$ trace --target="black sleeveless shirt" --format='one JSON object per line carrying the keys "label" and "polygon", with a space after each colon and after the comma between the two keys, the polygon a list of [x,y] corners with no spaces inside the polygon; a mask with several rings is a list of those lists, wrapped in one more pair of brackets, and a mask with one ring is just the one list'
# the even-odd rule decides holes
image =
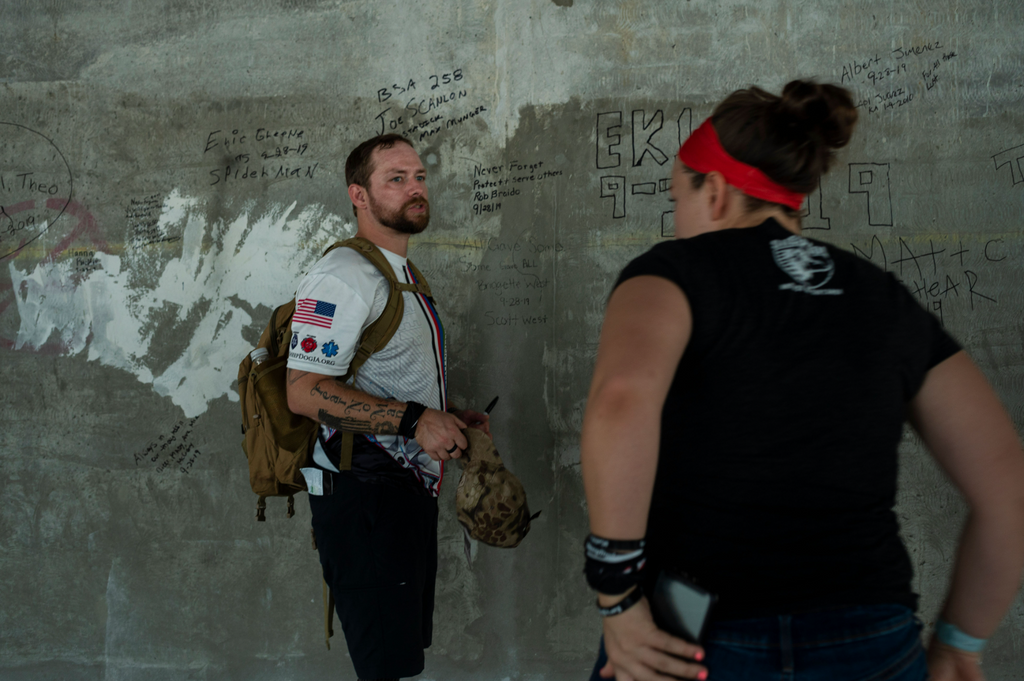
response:
{"label": "black sleeveless shirt", "polygon": [[756,227],[716,232],[660,244],[626,266],[618,283],[639,275],[656,275],[676,283],[686,295],[693,313],[693,331],[663,408],[659,462],[647,533],[652,579],[660,567],[679,568],[719,596],[716,619],[730,619],[857,604],[900,603],[916,609],[917,598],[911,589],[912,570],[894,511],[899,445],[909,402],[918,391],[928,370],[959,350],[959,346],[894,277],[848,252],[792,234],[771,219]]}

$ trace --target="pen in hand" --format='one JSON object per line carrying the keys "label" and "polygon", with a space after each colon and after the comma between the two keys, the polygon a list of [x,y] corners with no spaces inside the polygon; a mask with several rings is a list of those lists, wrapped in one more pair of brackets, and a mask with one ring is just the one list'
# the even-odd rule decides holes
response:
{"label": "pen in hand", "polygon": [[[496,396],[488,405],[484,410],[484,414],[489,418],[489,414],[493,409],[498,401],[498,396]],[[491,434],[488,426],[484,426],[483,430],[490,438]]]}

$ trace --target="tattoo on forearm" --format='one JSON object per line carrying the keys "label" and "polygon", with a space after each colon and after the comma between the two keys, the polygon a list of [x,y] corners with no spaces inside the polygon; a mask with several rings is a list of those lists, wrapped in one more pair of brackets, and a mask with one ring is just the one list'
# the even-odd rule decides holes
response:
{"label": "tattoo on forearm", "polygon": [[324,400],[336,404],[344,405],[348,403],[341,397],[329,393],[322,388],[321,388],[319,382],[311,388],[310,395],[315,397],[318,396]]}
{"label": "tattoo on forearm", "polygon": [[318,413],[318,420],[322,423],[333,428],[343,430],[348,430],[356,432],[368,432],[378,434],[397,434],[397,426],[388,421],[371,422],[370,420],[366,420],[349,417],[343,418],[332,415],[324,409],[320,409]]}
{"label": "tattoo on forearm", "polygon": [[367,403],[359,401],[352,401],[345,406],[344,413],[347,415],[353,412],[366,412],[371,411],[371,406]]}
{"label": "tattoo on forearm", "polygon": [[287,369],[287,373],[286,378],[288,385],[293,385],[299,380],[310,373],[303,371],[291,369]]}
{"label": "tattoo on forearm", "polygon": [[401,419],[405,410],[386,401],[370,402],[358,399],[347,399],[341,395],[333,394],[326,390],[322,381],[313,385],[310,391],[311,396],[338,407],[329,411],[325,408],[319,409],[318,420],[330,427],[357,432],[384,434],[397,434],[398,426],[389,419]]}
{"label": "tattoo on forearm", "polygon": [[400,419],[404,416],[405,409],[387,408],[387,405],[376,405],[379,407],[370,414],[370,418],[387,418],[394,417]]}

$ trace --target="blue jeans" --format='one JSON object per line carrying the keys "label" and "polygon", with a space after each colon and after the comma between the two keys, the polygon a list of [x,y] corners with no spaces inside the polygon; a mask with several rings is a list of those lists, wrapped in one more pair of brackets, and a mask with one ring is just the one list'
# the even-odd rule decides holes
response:
{"label": "blue jeans", "polygon": [[[928,675],[924,650],[920,639],[921,625],[909,608],[901,605],[876,605],[841,608],[809,613],[731,621],[713,624],[705,636],[705,665],[709,671],[708,681],[926,681]],[[598,672],[607,661],[602,639],[598,658],[590,681],[601,681]]]}

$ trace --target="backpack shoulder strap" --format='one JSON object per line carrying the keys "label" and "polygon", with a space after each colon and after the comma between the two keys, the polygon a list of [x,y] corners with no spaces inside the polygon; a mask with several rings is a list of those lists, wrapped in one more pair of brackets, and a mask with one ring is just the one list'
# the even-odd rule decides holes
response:
{"label": "backpack shoulder strap", "polygon": [[412,261],[407,259],[407,263],[415,280],[411,285],[398,281],[389,262],[377,246],[364,237],[353,237],[346,240],[336,242],[326,249],[323,254],[325,256],[337,247],[349,247],[358,251],[374,264],[382,274],[400,290],[405,291],[414,291],[432,298],[431,291],[426,279]]}
{"label": "backpack shoulder strap", "polygon": [[[363,237],[354,237],[334,244],[325,251],[324,256],[336,247],[347,247],[357,251],[373,264],[389,283],[389,295],[384,309],[378,318],[363,332],[358,346],[345,375],[338,380],[345,382],[355,376],[361,367],[371,355],[386,346],[397,330],[404,315],[404,302],[402,292],[413,291],[429,294],[429,289],[419,284],[406,284],[398,280],[391,264],[377,246]],[[354,433],[342,430],[339,470],[350,470]],[[411,268],[417,281],[423,279],[416,269]]]}
{"label": "backpack shoulder strap", "polygon": [[411,260],[407,260],[407,264],[412,273],[416,283],[416,290],[432,300],[433,298],[429,285],[425,277],[413,263]]}
{"label": "backpack shoulder strap", "polygon": [[288,351],[288,344],[291,334],[291,320],[296,308],[296,302],[294,298],[275,309],[270,322],[263,333],[268,335],[266,339],[262,337],[257,345],[267,347],[270,357],[274,358],[284,356]]}
{"label": "backpack shoulder strap", "polygon": [[354,237],[330,247],[327,252],[338,246],[351,248],[365,257],[385,277],[389,285],[389,294],[384,308],[380,315],[363,333],[347,372],[340,380],[346,381],[357,373],[369,356],[383,348],[390,341],[400,324],[404,314],[404,300],[400,292],[406,288],[398,280],[390,263],[379,249],[370,241],[361,237]]}

